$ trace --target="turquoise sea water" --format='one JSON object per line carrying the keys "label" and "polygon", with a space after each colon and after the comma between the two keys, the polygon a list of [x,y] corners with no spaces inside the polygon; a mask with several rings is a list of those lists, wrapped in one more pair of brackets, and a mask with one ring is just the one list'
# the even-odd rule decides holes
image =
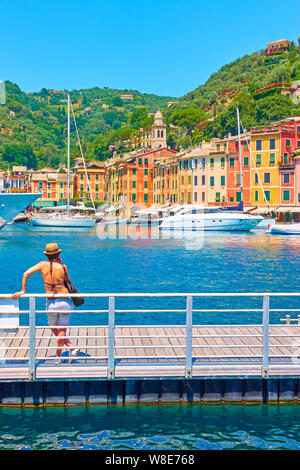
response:
{"label": "turquoise sea water", "polygon": [[300,449],[300,407],[296,405],[274,406],[267,405],[251,406],[210,406],[194,406],[94,407],[89,407],[34,409],[0,409],[0,449],[112,449],[140,450],[149,449],[219,450],[224,449]]}
{"label": "turquoise sea water", "polygon": [[[49,231],[30,233],[20,230],[6,229],[0,233],[0,292],[9,293],[20,289],[22,272],[45,257],[42,252],[47,242],[57,242],[63,249],[63,261],[67,264],[73,281],[82,292],[297,292],[299,288],[300,237],[269,236],[264,233],[211,233],[205,236],[201,249],[194,249],[184,240],[100,240],[94,232]],[[0,449],[31,448],[35,449],[58,448],[172,449],[221,449],[225,448],[244,449],[273,448],[298,449],[300,445],[299,428],[300,406],[192,406],[103,407],[20,410],[0,409]],[[171,323],[184,322],[184,314],[155,313],[140,316],[130,313],[117,315],[117,323]],[[195,323],[252,323],[261,321],[260,314],[247,313],[241,314],[194,314]],[[196,301],[196,308],[218,307],[223,308],[252,306],[257,308],[262,306],[257,299],[248,300],[232,299]],[[126,306],[176,308],[185,307],[182,300],[152,301],[148,300],[131,301]],[[107,315],[85,315],[78,310],[72,317],[72,324],[107,324]],[[40,274],[31,277],[28,283],[28,292],[43,292]],[[105,301],[88,300],[83,308],[97,308],[106,307]],[[300,307],[300,299],[288,299],[288,306]],[[270,321],[278,321],[282,314],[273,313]],[[118,308],[126,307],[124,300],[117,300]],[[281,300],[272,300],[272,306],[282,306]],[[46,318],[41,314],[38,319],[39,324],[45,324]],[[28,306],[23,299],[22,307]]]}

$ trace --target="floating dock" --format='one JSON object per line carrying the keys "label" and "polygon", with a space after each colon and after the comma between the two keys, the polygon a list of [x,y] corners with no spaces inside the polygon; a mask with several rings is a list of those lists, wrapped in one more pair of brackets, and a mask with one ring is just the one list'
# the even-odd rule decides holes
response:
{"label": "floating dock", "polygon": [[[193,325],[193,313],[200,310],[193,309],[193,298],[197,296],[212,296],[212,294],[172,294],[186,297],[186,325],[115,325],[115,315],[122,311],[115,308],[115,298],[126,294],[100,294],[108,297],[108,326],[75,326],[68,328],[67,334],[75,346],[80,348],[80,353],[71,365],[67,356],[63,356],[64,363],[54,366],[56,345],[56,340],[48,327],[36,326],[35,315],[41,312],[36,310],[35,297],[31,297],[29,310],[21,313],[29,313],[29,325],[0,331],[0,406],[54,406],[120,404],[168,404],[172,403],[193,404],[240,403],[250,404],[265,403],[300,403],[300,325],[288,317],[288,324],[269,324],[269,315],[276,310],[270,308],[270,294],[214,294],[214,296],[261,296],[263,301],[262,309],[253,309],[262,313],[262,323],[253,325]],[[131,296],[173,296],[170,294],[127,294]],[[284,308],[285,312],[298,312],[297,309]],[[159,312],[169,311],[160,308]]]}

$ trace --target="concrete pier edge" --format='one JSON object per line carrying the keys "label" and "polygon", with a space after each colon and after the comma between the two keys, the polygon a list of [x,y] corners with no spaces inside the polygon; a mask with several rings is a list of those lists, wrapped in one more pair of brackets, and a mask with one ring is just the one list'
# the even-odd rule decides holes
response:
{"label": "concrete pier edge", "polygon": [[265,403],[270,404],[300,404],[300,378],[286,378],[202,378],[180,379],[175,378],[165,379],[127,379],[51,381],[22,381],[10,382],[6,381],[0,382],[0,407],[36,407],[106,405],[165,405],[180,404],[185,405],[214,404],[243,404],[252,405]]}

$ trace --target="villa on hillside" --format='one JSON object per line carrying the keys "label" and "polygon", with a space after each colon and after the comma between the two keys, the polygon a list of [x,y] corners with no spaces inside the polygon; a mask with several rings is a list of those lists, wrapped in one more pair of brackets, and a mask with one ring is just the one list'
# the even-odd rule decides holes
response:
{"label": "villa on hillside", "polygon": [[268,43],[267,44],[268,48],[264,51],[266,56],[281,52],[289,51],[292,44],[292,42],[287,40],[288,39],[283,39]]}

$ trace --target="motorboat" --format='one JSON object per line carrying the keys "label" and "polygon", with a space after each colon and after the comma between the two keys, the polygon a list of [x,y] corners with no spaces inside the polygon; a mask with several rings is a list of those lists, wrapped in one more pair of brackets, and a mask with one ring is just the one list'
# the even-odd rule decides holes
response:
{"label": "motorboat", "polygon": [[249,231],[257,226],[257,224],[263,220],[262,216],[249,215],[242,212],[226,210],[226,211],[220,207],[205,207],[188,205],[184,207],[175,214],[175,215],[167,217],[161,222],[159,228],[163,230],[202,231]]}

